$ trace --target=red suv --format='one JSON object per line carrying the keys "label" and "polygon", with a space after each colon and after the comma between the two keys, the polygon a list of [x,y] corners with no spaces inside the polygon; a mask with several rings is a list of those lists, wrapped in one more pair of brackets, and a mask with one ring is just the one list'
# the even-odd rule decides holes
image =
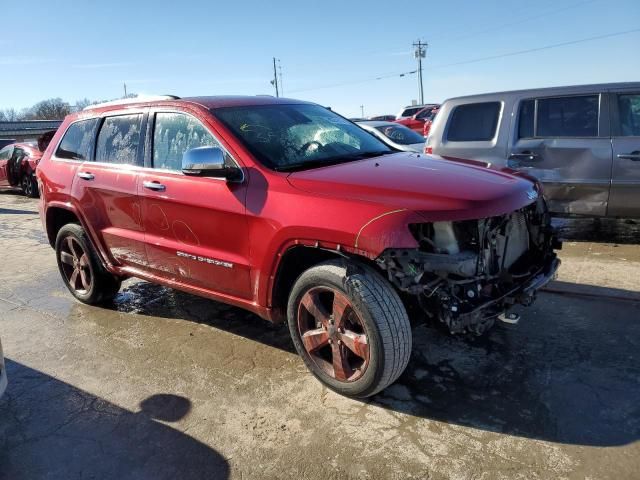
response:
{"label": "red suv", "polygon": [[482,333],[514,303],[528,304],[557,269],[553,235],[539,185],[524,176],[491,169],[482,163],[445,161],[434,157],[395,151],[348,120],[317,104],[259,96],[239,97],[168,98],[97,106],[67,117],[44,154],[37,173],[41,194],[41,216],[51,245],[55,247],[59,269],[70,292],[82,302],[93,304],[112,300],[125,277],[136,277],[248,309],[271,322],[287,321],[295,347],[312,373],[333,390],[354,397],[371,396],[396,380],[409,361],[412,339],[407,305],[419,306],[427,316],[446,325],[452,332]]}

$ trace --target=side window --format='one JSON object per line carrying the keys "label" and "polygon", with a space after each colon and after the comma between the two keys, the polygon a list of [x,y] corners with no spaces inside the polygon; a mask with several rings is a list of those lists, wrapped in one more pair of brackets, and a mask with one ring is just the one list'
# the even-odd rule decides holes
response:
{"label": "side window", "polygon": [[180,171],[182,167],[182,158],[185,151],[202,146],[220,146],[210,132],[196,119],[190,115],[181,113],[156,113],[153,140],[153,164],[154,168],[174,170]]}
{"label": "side window", "polygon": [[587,96],[578,96],[537,99],[537,114],[536,137],[598,137],[598,127],[599,95],[589,95]]}
{"label": "side window", "polygon": [[624,136],[640,136],[640,94],[620,94],[618,97],[618,107],[620,123],[619,130],[619,135]]}
{"label": "side window", "polygon": [[531,99],[532,100],[525,100],[521,102],[518,120],[518,138],[530,138],[534,137],[535,105],[535,100]]}
{"label": "side window", "polygon": [[90,159],[94,136],[94,132],[98,119],[89,119],[76,122],[69,126],[62,139],[55,154],[56,157],[65,159],[80,160],[86,160]]}
{"label": "side window", "polygon": [[0,160],[6,160],[10,157],[14,147],[12,146],[8,146],[0,150]]}
{"label": "side window", "polygon": [[96,161],[101,162],[135,165],[138,164],[138,149],[140,137],[142,114],[106,117],[100,130],[97,141],[96,154]]}
{"label": "side window", "polygon": [[501,106],[500,102],[488,102],[484,103],[480,103],[461,105],[454,108],[450,121],[447,133],[447,140],[463,142],[472,141],[488,141],[493,139],[495,135]]}

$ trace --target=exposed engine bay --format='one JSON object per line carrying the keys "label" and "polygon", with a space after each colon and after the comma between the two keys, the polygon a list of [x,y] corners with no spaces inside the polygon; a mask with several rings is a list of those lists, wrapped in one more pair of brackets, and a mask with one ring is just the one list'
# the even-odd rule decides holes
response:
{"label": "exposed engine bay", "polygon": [[556,240],[543,198],[539,198],[536,202],[520,210],[504,215],[476,220],[411,224],[410,230],[419,244],[419,249],[387,249],[377,260],[378,265],[387,272],[390,281],[403,292],[416,295],[421,308],[428,316],[446,324],[452,333],[469,332],[480,336],[493,325],[496,318],[508,310],[515,303],[529,305],[534,301],[536,292],[553,277],[560,263],[553,251],[562,245]]}

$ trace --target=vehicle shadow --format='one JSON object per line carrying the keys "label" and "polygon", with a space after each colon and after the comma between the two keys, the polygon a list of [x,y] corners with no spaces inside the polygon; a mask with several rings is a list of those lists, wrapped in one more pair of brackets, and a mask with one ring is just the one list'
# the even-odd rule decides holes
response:
{"label": "vehicle shadow", "polygon": [[290,338],[286,325],[275,325],[243,309],[169,288],[141,281],[123,289],[111,304],[104,306],[117,311],[173,319],[180,319],[211,326],[234,334],[291,353],[296,353]]}
{"label": "vehicle shadow", "polygon": [[224,480],[229,477],[229,466],[225,459],[216,451],[183,433],[160,422],[176,422],[188,414],[192,404],[187,398],[165,394],[152,396],[141,402],[139,412],[131,412],[8,358],[6,362],[9,385],[5,394],[0,400],[0,479],[74,478],[162,479],[207,478]]}
{"label": "vehicle shadow", "polygon": [[6,214],[27,215],[38,215],[38,212],[33,210],[10,209],[5,208],[0,208],[0,215]]}
{"label": "vehicle shadow", "polygon": [[[422,325],[415,328],[412,358],[406,371],[394,385],[364,403],[419,417],[495,432],[567,444],[602,446],[624,445],[640,439],[640,356],[640,321],[640,302],[605,300],[597,297],[598,287],[592,287],[591,296],[576,296],[542,292],[534,306],[521,310],[523,318],[519,326],[498,325],[484,337],[453,336],[438,326]],[[119,296],[114,306],[117,310],[170,318],[179,318],[209,325],[295,354],[286,326],[274,326],[243,310],[147,283],[141,282]]]}

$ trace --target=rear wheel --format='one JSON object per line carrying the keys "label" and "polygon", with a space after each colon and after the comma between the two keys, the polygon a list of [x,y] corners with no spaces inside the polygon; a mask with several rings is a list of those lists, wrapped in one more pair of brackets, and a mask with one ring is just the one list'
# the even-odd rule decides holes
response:
{"label": "rear wheel", "polygon": [[32,175],[24,174],[21,179],[20,185],[23,192],[27,197],[33,198],[37,198],[39,195],[37,183],[36,179]]}
{"label": "rear wheel", "polygon": [[364,265],[343,260],[332,260],[313,267],[303,273],[295,283],[290,295],[288,306],[288,324],[295,347],[307,366],[316,377],[330,388],[343,395],[361,398],[373,395],[393,383],[404,370],[409,360],[412,340],[409,319],[400,298],[390,284],[374,270]]}
{"label": "rear wheel", "polygon": [[57,236],[55,246],[58,267],[65,284],[74,297],[86,304],[97,304],[112,300],[119,290],[121,283],[119,279],[106,271],[97,256],[83,228],[76,224],[67,224],[60,229]]}

